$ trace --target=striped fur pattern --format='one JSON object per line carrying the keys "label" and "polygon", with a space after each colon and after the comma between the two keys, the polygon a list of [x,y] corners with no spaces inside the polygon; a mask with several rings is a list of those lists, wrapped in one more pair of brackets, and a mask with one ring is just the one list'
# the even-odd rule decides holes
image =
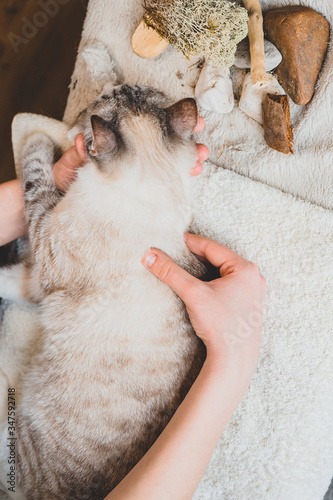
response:
{"label": "striped fur pattern", "polygon": [[22,179],[32,255],[26,265],[30,276],[27,293],[30,300],[40,303],[43,333],[39,346],[20,390],[17,433],[18,481],[28,500],[58,500],[103,499],[140,459],[166,425],[200,370],[205,354],[203,346],[192,330],[184,305],[176,295],[142,266],[141,258],[152,245],[164,250],[178,263],[199,277],[203,271],[202,266],[186,247],[182,236],[191,221],[190,204],[191,183],[190,170],[196,159],[196,150],[192,135],[197,119],[195,102],[187,99],[171,106],[164,94],[149,88],[124,85],[107,91],[80,116],[72,135],[84,132],[88,158],[66,195],[62,196],[55,187],[52,175],[55,146],[45,134],[34,134],[25,147],[22,164]]}

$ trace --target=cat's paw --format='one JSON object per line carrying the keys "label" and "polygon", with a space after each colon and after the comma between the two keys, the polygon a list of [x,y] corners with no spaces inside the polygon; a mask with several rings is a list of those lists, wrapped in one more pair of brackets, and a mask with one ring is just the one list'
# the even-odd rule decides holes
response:
{"label": "cat's paw", "polygon": [[41,132],[34,132],[26,139],[22,154],[22,159],[21,176],[26,194],[39,180],[40,185],[54,185],[53,173],[52,169],[55,162],[55,145],[49,136]]}
{"label": "cat's paw", "polygon": [[53,157],[54,151],[54,144],[49,136],[42,132],[35,132],[28,136],[25,142],[23,150],[23,156],[32,154],[33,152],[39,153],[42,151],[49,152]]}

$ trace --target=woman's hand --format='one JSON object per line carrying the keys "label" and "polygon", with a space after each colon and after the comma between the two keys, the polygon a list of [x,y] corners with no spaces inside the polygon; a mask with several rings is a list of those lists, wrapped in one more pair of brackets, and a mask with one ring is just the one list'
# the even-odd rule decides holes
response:
{"label": "woman's hand", "polygon": [[79,134],[75,140],[75,146],[73,146],[66,151],[59,161],[54,164],[53,168],[53,172],[55,183],[59,190],[64,192],[68,189],[70,185],[75,179],[77,174],[77,170],[83,165],[86,160],[86,154],[84,141],[83,134]]}
{"label": "woman's hand", "polygon": [[113,491],[107,496],[107,500],[166,500],[171,499],[180,500],[191,499],[222,433],[245,394],[257,364],[260,342],[263,303],[266,287],[265,282],[255,265],[243,259],[227,248],[209,239],[187,234],[186,243],[193,253],[207,260],[220,270],[221,278],[210,282],[203,282],[195,278],[178,266],[163,252],[152,248],[143,260],[145,266],[156,276],[172,288],[185,303],[194,328],[207,346],[207,358],[197,378],[180,406],[165,429],[145,455]]}
{"label": "woman's hand", "polygon": [[247,261],[217,242],[212,240],[186,233],[185,238],[187,246],[192,253],[209,262],[219,270],[221,278],[208,282],[204,282],[194,277],[178,266],[165,254],[161,250],[152,249],[145,257],[143,263],[152,273],[172,288],[180,297],[186,305],[190,320],[196,333],[203,341],[207,348],[207,361],[217,367],[221,365],[235,369],[239,374],[239,378],[244,377],[244,385],[248,385],[256,368],[258,359],[261,335],[263,308],[263,303],[266,290],[266,283],[255,264]]}

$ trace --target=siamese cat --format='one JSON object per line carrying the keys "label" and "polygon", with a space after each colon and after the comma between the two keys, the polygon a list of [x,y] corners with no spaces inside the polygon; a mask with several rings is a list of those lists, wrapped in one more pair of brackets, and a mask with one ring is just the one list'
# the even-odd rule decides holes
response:
{"label": "siamese cat", "polygon": [[[23,151],[21,174],[30,244],[30,255],[25,264],[0,272],[0,296],[17,299],[19,281],[11,279],[14,273],[22,274],[26,298],[39,304],[42,332],[36,351],[20,384],[16,404],[16,458],[17,483],[23,497],[32,500],[102,500],[125,476],[147,451],[168,422],[186,394],[200,370],[205,356],[205,349],[191,327],[184,304],[175,293],[142,265],[141,260],[150,247],[157,247],[169,254],[176,262],[196,276],[202,276],[205,267],[187,250],[183,236],[191,221],[191,169],[198,158],[192,134],[198,119],[196,104],[193,99],[184,99],[172,105],[163,93],[148,87],[120,85],[105,92],[79,116],[72,134],[84,133],[87,160],[66,194],[60,194],[54,182],[52,169],[55,159],[56,146],[46,134],[36,133],[30,136]],[[3,469],[1,477],[4,485],[8,471]]]}

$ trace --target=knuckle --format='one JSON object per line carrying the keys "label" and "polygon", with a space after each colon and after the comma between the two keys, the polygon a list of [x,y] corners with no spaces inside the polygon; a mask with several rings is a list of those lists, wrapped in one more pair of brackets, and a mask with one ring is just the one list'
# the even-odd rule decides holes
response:
{"label": "knuckle", "polygon": [[247,271],[253,275],[253,277],[254,277],[260,274],[258,266],[254,263],[249,261],[246,267]]}
{"label": "knuckle", "polygon": [[170,262],[166,261],[167,262],[163,262],[160,266],[158,274],[161,280],[163,281],[167,280],[171,273],[172,268],[172,264]]}
{"label": "knuckle", "polygon": [[193,282],[191,282],[187,283],[185,293],[191,303],[195,303],[199,301],[201,298],[203,294],[203,282],[199,281]]}

